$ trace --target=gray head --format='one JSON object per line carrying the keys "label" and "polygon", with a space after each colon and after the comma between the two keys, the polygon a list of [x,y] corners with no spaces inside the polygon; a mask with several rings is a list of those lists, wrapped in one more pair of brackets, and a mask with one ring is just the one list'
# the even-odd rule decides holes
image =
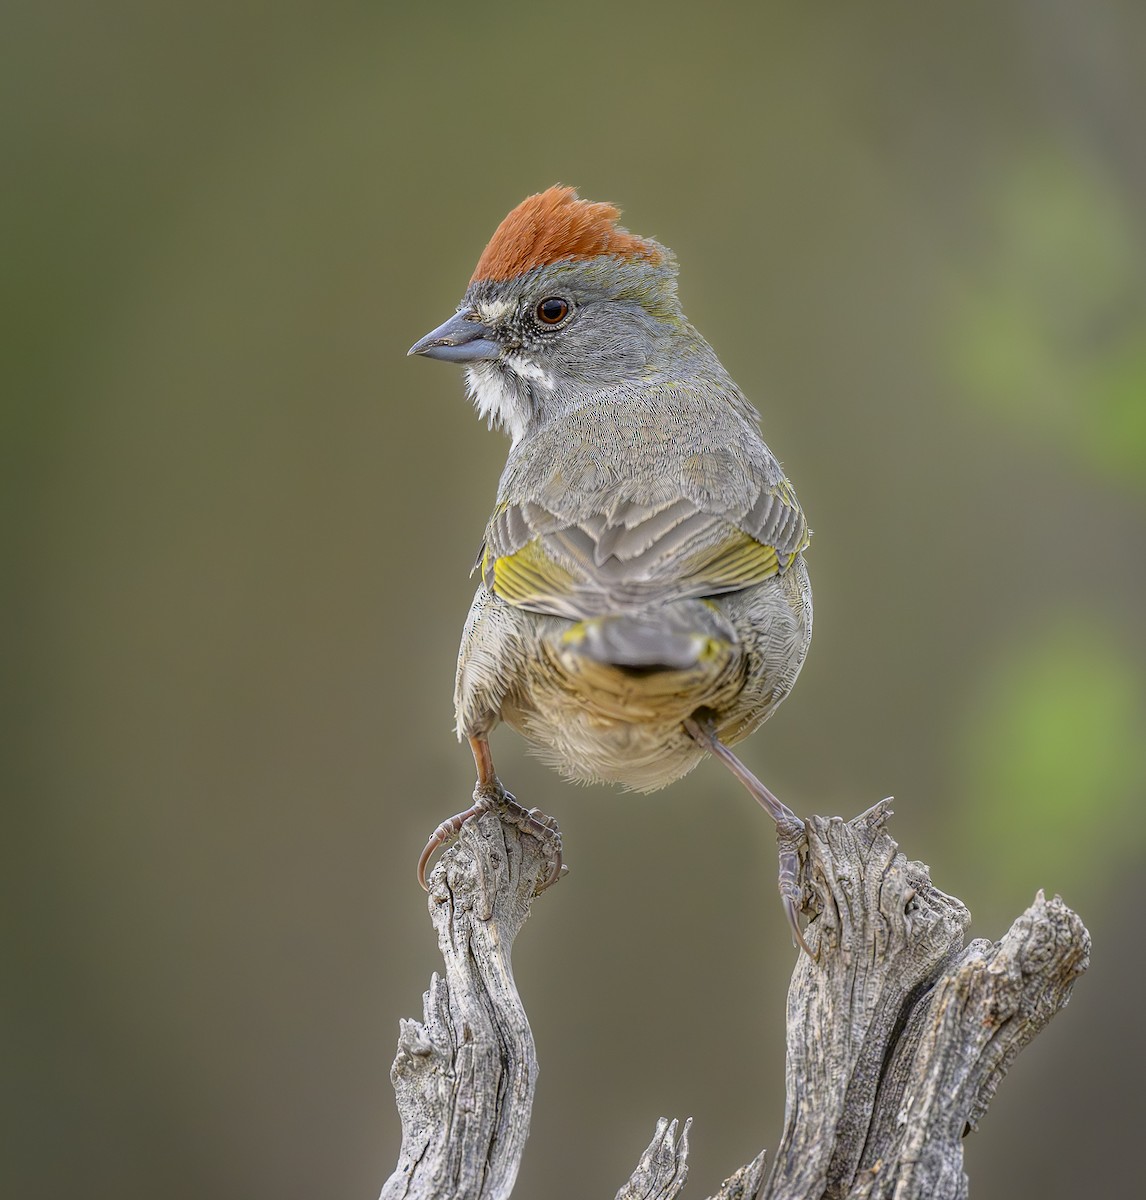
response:
{"label": "gray head", "polygon": [[676,264],[671,252],[656,242],[630,234],[616,223],[620,213],[614,206],[580,200],[573,189],[558,186],[524,200],[501,223],[480,258],[463,300],[454,316],[414,345],[409,353],[466,364],[469,389],[481,416],[507,429],[516,444],[535,422],[596,390],[626,382],[658,383],[706,371],[724,374],[710,348],[683,317],[676,294]]}

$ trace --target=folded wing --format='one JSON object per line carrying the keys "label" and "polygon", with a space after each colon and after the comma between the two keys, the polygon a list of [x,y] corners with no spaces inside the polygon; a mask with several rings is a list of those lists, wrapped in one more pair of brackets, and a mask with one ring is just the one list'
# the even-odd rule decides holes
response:
{"label": "folded wing", "polygon": [[479,562],[485,585],[503,600],[531,611],[577,619],[636,609],[668,599],[713,596],[749,587],[785,571],[810,538],[805,517],[786,478],[762,490],[750,510],[733,518],[704,511],[686,499],[648,506],[624,500],[575,524],[535,503],[500,505],[489,523]]}

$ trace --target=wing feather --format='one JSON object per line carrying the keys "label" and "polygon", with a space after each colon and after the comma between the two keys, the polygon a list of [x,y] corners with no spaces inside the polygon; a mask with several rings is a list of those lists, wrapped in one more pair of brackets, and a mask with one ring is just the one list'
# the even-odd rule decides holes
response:
{"label": "wing feather", "polygon": [[536,503],[500,504],[488,526],[479,562],[486,587],[508,602],[530,610],[579,619],[676,598],[710,596],[749,587],[787,569],[795,555],[806,547],[810,535],[803,513],[787,480],[781,476],[777,486],[762,488],[751,507],[737,519],[705,511],[685,498],[655,505],[613,499],[606,509],[572,523]]}

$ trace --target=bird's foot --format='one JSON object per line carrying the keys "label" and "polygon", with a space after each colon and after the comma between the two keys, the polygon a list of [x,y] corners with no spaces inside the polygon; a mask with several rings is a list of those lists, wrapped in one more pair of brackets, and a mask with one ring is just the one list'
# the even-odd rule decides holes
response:
{"label": "bird's foot", "polygon": [[437,849],[454,841],[468,821],[486,812],[494,812],[521,832],[534,837],[542,843],[550,860],[550,869],[545,880],[537,890],[538,895],[558,880],[564,870],[561,836],[557,822],[536,808],[527,809],[495,779],[491,782],[479,783],[474,791],[474,805],[443,822],[434,830],[420,856],[417,872],[418,881],[424,890],[429,890],[426,878],[426,869],[430,859]]}
{"label": "bird's foot", "polygon": [[805,840],[805,823],[794,815],[777,823],[777,835],[779,866],[778,886],[783,905],[795,943],[812,959],[816,958],[806,942],[801,929],[799,915],[803,907],[803,889],[800,883],[800,850]]}
{"label": "bird's foot", "polygon": [[516,801],[512,795],[503,791],[501,799],[496,802],[496,808],[503,820],[512,824],[522,832],[536,838],[541,844],[549,859],[550,868],[544,882],[540,884],[535,894],[540,894],[557,882],[565,869],[564,864],[561,832],[555,819],[536,807],[527,809]]}

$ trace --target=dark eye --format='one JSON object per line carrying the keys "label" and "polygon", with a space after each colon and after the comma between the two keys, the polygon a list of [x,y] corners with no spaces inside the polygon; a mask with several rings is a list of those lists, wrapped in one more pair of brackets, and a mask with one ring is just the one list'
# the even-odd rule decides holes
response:
{"label": "dark eye", "polygon": [[553,325],[561,322],[569,314],[570,308],[568,301],[558,297],[549,297],[539,302],[536,309],[537,318],[543,323]]}

